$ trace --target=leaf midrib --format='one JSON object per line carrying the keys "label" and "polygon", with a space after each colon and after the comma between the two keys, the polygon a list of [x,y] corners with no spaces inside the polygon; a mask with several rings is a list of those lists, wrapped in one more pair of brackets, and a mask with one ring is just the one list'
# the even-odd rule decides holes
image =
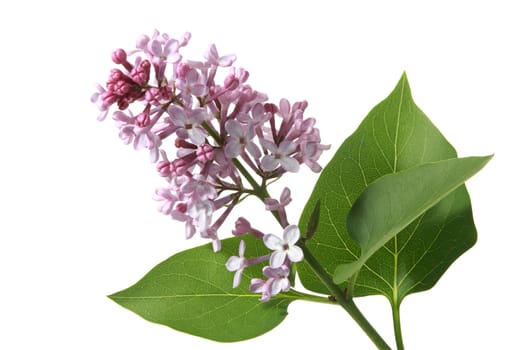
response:
{"label": "leaf midrib", "polygon": [[[392,301],[396,306],[398,302],[398,295],[399,291],[398,286],[398,259],[399,255],[398,246],[398,236],[397,233],[394,237],[394,252],[393,256],[394,260],[394,273],[392,287]],[[405,81],[403,80],[401,87],[400,99],[399,103],[397,116],[396,123],[396,127],[394,145],[394,156],[393,173],[397,172],[398,153],[397,149],[398,145],[398,141],[399,127],[401,115],[401,109],[403,104],[403,100],[405,85]]]}
{"label": "leaf midrib", "polygon": [[[209,293],[205,294],[186,294],[170,295],[148,296],[123,296],[115,295],[110,298],[117,299],[165,299],[184,298],[207,297],[220,297],[243,298],[260,298],[260,294],[218,294]],[[295,300],[298,298],[292,296],[281,295],[275,299],[290,299]]]}

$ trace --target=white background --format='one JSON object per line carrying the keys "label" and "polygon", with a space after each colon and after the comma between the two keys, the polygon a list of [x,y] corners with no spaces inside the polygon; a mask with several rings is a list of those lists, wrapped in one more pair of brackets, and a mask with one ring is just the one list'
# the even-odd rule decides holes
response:
{"label": "white background", "polygon": [[[459,259],[431,291],[410,296],[401,305],[406,349],[525,349],[523,288],[524,246],[522,178],[525,86],[525,14],[518,1],[441,1],[437,2],[367,1],[365,5],[331,1],[111,1],[85,2],[30,1],[4,2],[0,6],[1,83],[0,146],[0,349],[266,349],[270,346],[321,348],[331,345],[354,349],[374,349],[369,341],[340,308],[301,302],[291,304],[288,317],[278,328],[256,339],[236,344],[221,344],[201,339],[144,321],[105,297],[134,283],[153,266],[179,250],[203,243],[198,240],[184,241],[181,226],[158,213],[150,195],[161,183],[146,155],[121,144],[111,118],[100,124],[95,119],[98,112],[89,101],[96,82],[104,83],[111,66],[110,54],[116,47],[132,48],[138,35],[152,33],[155,28],[177,37],[187,30],[194,35],[185,53],[198,60],[209,43],[216,43],[220,53],[237,53],[237,64],[251,72],[250,84],[273,99],[309,100],[308,116],[316,116],[324,142],[333,146],[321,160],[325,163],[373,106],[388,95],[406,69],[415,100],[463,156],[495,153],[495,157],[479,175],[468,182],[479,236],[478,244]],[[280,186],[288,185],[292,190],[291,220],[296,220],[317,176],[306,170],[283,179]],[[388,305],[384,298],[358,299],[358,304],[392,345],[393,335]]]}

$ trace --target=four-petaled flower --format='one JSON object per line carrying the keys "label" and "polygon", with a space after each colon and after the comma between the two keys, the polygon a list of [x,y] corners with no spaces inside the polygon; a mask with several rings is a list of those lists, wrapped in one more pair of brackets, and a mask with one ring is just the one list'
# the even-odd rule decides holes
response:
{"label": "four-petaled flower", "polygon": [[228,140],[226,144],[224,149],[225,155],[229,158],[234,158],[240,155],[245,148],[256,160],[261,156],[261,152],[257,146],[252,140],[255,135],[254,130],[252,126],[243,127],[238,121],[230,120],[225,123],[225,128],[229,135]]}
{"label": "four-petaled flower", "polygon": [[168,112],[170,116],[170,121],[176,128],[176,132],[178,136],[184,139],[188,138],[197,145],[202,145],[205,141],[207,136],[205,131],[201,126],[202,122],[208,118],[206,111],[202,108],[198,108],[191,110],[186,109],[176,105],[170,105]]}
{"label": "four-petaled flower", "polygon": [[251,280],[250,289],[253,292],[257,293],[261,293],[262,295],[260,300],[264,302],[269,300],[271,296],[275,296],[282,291],[285,292],[289,291],[291,286],[290,282],[288,278],[289,274],[289,268],[285,265],[274,268],[266,265],[263,269],[263,274],[269,279],[265,281],[261,279],[256,278]]}
{"label": "four-petaled flower", "polygon": [[279,146],[272,142],[267,140],[261,140],[261,144],[272,153],[263,157],[261,161],[261,166],[264,171],[271,171],[276,169],[280,165],[285,170],[291,172],[298,172],[300,164],[295,158],[290,157],[290,155],[297,151],[297,147],[294,142],[288,141],[284,141],[279,144]]}
{"label": "four-petaled flower", "polygon": [[264,243],[269,249],[274,250],[270,257],[270,267],[275,268],[282,266],[287,258],[292,262],[298,262],[302,260],[304,255],[302,249],[294,244],[300,239],[300,233],[299,228],[295,225],[289,225],[284,230],[282,239],[272,234],[265,235],[263,239]]}
{"label": "four-petaled flower", "polygon": [[239,286],[244,268],[247,266],[247,261],[244,256],[245,248],[245,242],[241,239],[239,246],[239,256],[232,256],[227,260],[226,265],[227,270],[231,272],[235,272],[233,283],[233,287],[235,288]]}
{"label": "four-petaled flower", "polygon": [[212,44],[204,55],[207,60],[210,64],[223,67],[227,67],[231,66],[236,59],[236,55],[231,54],[222,56],[219,56],[216,46]]}

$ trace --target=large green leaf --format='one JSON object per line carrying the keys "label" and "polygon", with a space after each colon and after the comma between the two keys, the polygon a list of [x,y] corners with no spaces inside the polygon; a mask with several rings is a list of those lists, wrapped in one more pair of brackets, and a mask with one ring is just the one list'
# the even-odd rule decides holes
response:
{"label": "large green leaf", "polygon": [[[294,292],[282,293],[267,302],[259,302],[260,295],[248,291],[249,282],[252,277],[261,277],[261,265],[252,266],[244,271],[242,282],[238,288],[232,288],[233,274],[225,269],[225,263],[230,256],[237,255],[240,238],[231,238],[222,241],[222,250],[215,254],[209,244],[178,253],[155,267],[133,286],[110,296],[112,300],[150,321],[168,326],[180,331],[222,342],[240,341],[258,336],[277,326],[287,315],[287,306],[298,297]],[[261,241],[250,236],[245,236],[246,248],[246,255],[251,257],[267,254],[267,250]]]}
{"label": "large green leaf", "polygon": [[[426,163],[458,157],[455,150],[426,116],[413,102],[405,73],[391,94],[371,111],[358,128],[342,145],[322,172],[300,219],[301,232],[306,231],[307,224],[317,202],[322,203],[317,231],[308,243],[310,249],[331,276],[338,265],[355,261],[360,255],[360,246],[349,237],[346,226],[347,216],[354,202],[366,187],[380,177]],[[354,296],[381,294],[392,300],[396,297],[431,288],[455,259],[472,246],[476,240],[476,231],[473,221],[469,196],[464,186],[460,187],[418,218],[370,257],[361,270],[355,283]],[[302,284],[310,290],[328,294],[328,291],[306,264],[299,264],[298,271]]]}
{"label": "large green leaf", "polygon": [[[347,280],[357,272],[375,252],[379,250],[399,232],[480,170],[493,156],[483,157],[455,158],[432,163],[428,163],[395,173],[383,176],[366,188],[354,203],[348,216],[347,225],[350,237],[358,243],[361,249],[361,254],[358,260],[348,264],[342,264],[335,269],[334,280],[338,284]],[[397,248],[398,252],[403,248]]]}

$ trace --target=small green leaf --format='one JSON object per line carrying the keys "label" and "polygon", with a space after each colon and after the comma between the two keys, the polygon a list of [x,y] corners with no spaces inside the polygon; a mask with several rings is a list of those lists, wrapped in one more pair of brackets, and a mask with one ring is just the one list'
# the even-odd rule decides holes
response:
{"label": "small green leaf", "polygon": [[[299,298],[294,292],[282,293],[266,302],[259,302],[260,295],[248,290],[250,278],[261,277],[261,265],[252,266],[244,271],[241,285],[237,288],[232,287],[233,273],[226,270],[225,263],[230,256],[238,254],[240,237],[222,240],[222,250],[215,254],[209,244],[178,253],[155,267],[134,285],[109,297],[122,306],[150,321],[168,326],[177,330],[217,341],[228,342],[240,341],[258,336],[274,328],[286,317],[288,304]],[[266,254],[267,250],[261,241],[250,236],[241,237],[246,242],[246,256],[257,256]]]}
{"label": "small green leaf", "polygon": [[482,157],[457,158],[421,165],[396,173],[383,176],[368,186],[354,203],[348,216],[347,225],[350,237],[358,243],[361,249],[361,255],[357,261],[341,265],[336,268],[334,275],[334,281],[339,284],[348,279],[358,271],[374,253],[380,249],[397,234],[421,215],[462,184],[481,169],[493,156]]}

